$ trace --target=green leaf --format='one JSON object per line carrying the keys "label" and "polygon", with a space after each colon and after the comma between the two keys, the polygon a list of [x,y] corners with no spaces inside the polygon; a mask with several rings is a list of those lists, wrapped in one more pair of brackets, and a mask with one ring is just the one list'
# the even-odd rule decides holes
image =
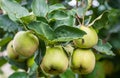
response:
{"label": "green leaf", "polygon": [[73,27],[75,24],[75,18],[73,16],[69,16],[61,20],[58,20],[54,21],[54,26],[53,24],[52,28],[55,29],[60,26],[64,25]]}
{"label": "green leaf", "polygon": [[12,70],[17,71],[18,71],[19,67],[18,69],[17,67],[12,65],[11,68]]}
{"label": "green leaf", "polygon": [[[56,11],[52,11],[52,12],[48,14],[49,23],[54,30],[56,28],[63,25],[70,26],[74,26],[75,25],[75,21],[74,14],[73,16],[71,12],[71,14],[69,13],[68,15],[68,11],[58,10],[54,10]],[[69,10],[69,12],[70,12],[70,11]]]}
{"label": "green leaf", "polygon": [[88,25],[88,26],[92,26],[96,21],[101,19],[104,13],[108,12],[109,11],[105,11],[95,19],[89,24]]}
{"label": "green leaf", "polygon": [[14,61],[14,60],[7,57],[6,56],[6,61],[7,59],[9,64],[10,63],[12,65],[22,69],[27,70],[28,69],[27,66],[26,62],[20,62]]}
{"label": "green leaf", "polygon": [[[119,22],[120,12],[120,10],[115,9],[111,9],[110,11],[109,9],[108,18],[108,22],[109,20],[110,24],[113,24],[114,26],[114,24]],[[112,18],[112,19],[111,20],[111,18]]]}
{"label": "green leaf", "polygon": [[45,54],[46,48],[45,42],[43,40],[39,40],[39,45],[40,43],[38,51],[35,53],[35,61],[38,66],[40,64],[42,59]]}
{"label": "green leaf", "polygon": [[60,26],[64,25],[69,26],[74,26],[75,24],[75,18],[73,16],[70,16],[66,17],[66,18],[62,20],[58,20],[56,21],[56,25],[58,26],[62,25]]}
{"label": "green leaf", "polygon": [[29,78],[28,74],[25,72],[16,72],[14,73],[7,78]]}
{"label": "green leaf", "polygon": [[98,43],[95,47],[94,45],[94,48],[101,53],[108,55],[111,55],[113,56],[116,55],[112,52],[111,47],[112,49],[111,43],[110,45],[107,41],[107,43],[103,43],[101,39],[99,39]]}
{"label": "green leaf", "polygon": [[50,4],[55,4],[60,3],[64,0],[48,0],[49,5]]}
{"label": "green leaf", "polygon": [[48,11],[48,4],[47,6],[46,0],[33,0],[32,5],[32,9],[33,13],[37,16],[41,16],[45,17]]}
{"label": "green leaf", "polygon": [[55,5],[51,5],[49,8],[49,13],[55,10],[64,9],[66,9],[64,5],[62,4],[53,4]]}
{"label": "green leaf", "polygon": [[67,13],[68,15],[73,16],[75,17],[76,15],[76,9],[70,9],[72,10],[68,10]]}
{"label": "green leaf", "polygon": [[47,15],[49,16],[47,16],[49,20],[62,20],[68,17],[67,13],[64,12],[66,11],[58,10],[54,10],[56,11],[52,11],[52,12]]}
{"label": "green leaf", "polygon": [[7,61],[4,57],[0,57],[0,67],[4,65],[6,62],[7,64]]}
{"label": "green leaf", "polygon": [[38,66],[35,62],[30,68],[29,73],[28,71],[29,75],[29,78],[38,78],[36,77],[37,75],[37,71],[36,71],[38,67]]}
{"label": "green leaf", "polygon": [[17,30],[18,30],[19,26],[16,22],[14,22],[10,19],[9,18],[7,15],[0,15],[0,29],[1,27],[4,31],[13,32]]}
{"label": "green leaf", "polygon": [[39,21],[40,22],[33,22],[28,25],[28,28],[35,31],[41,39],[46,40],[50,40],[54,39],[55,35],[54,37],[54,33],[51,27],[47,24],[43,22]]}
{"label": "green leaf", "polygon": [[20,18],[21,20],[24,24],[28,24],[33,21],[37,20],[36,19],[35,15],[31,14],[33,15],[30,15]]}
{"label": "green leaf", "polygon": [[0,5],[0,6],[4,12],[5,10],[6,12],[10,18],[11,19],[14,21],[15,21],[20,18],[25,16],[29,15],[29,14],[28,10],[23,7],[15,1],[11,0],[1,0]]}
{"label": "green leaf", "polygon": [[61,26],[57,28],[56,28],[54,32],[55,32],[57,38],[56,38],[52,41],[59,42],[63,42],[70,41],[74,39],[82,38],[82,36],[86,34],[85,32],[77,28],[68,26]]}
{"label": "green leaf", "polygon": [[40,21],[48,24],[48,19],[47,19],[44,17],[37,17],[37,21]]}
{"label": "green leaf", "polygon": [[3,38],[1,41],[0,39],[0,46],[3,46],[7,44],[8,42],[12,40],[12,38],[10,37],[6,37],[7,38]]}
{"label": "green leaf", "polygon": [[74,73],[69,69],[68,68],[65,72],[59,75],[60,77],[61,78],[75,78],[75,73]]}

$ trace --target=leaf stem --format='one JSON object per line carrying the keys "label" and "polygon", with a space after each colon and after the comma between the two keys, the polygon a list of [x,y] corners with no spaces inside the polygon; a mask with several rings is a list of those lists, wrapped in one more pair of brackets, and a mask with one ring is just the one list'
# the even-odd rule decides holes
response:
{"label": "leaf stem", "polygon": [[[80,25],[81,25],[80,18],[78,15],[79,14],[76,14],[76,18],[79,24]],[[76,8],[80,7],[79,6],[78,4],[78,0],[76,0]]]}
{"label": "leaf stem", "polygon": [[20,22],[23,26],[25,30],[28,30],[26,26],[22,21],[23,20],[19,19]]}
{"label": "leaf stem", "polygon": [[82,26],[84,26],[84,15],[82,18]]}
{"label": "leaf stem", "polygon": [[106,35],[108,36],[102,41],[105,43],[108,41],[111,36],[111,34]]}
{"label": "leaf stem", "polygon": [[78,15],[79,14],[76,14],[76,18],[79,24],[80,25],[81,25],[80,18]]}

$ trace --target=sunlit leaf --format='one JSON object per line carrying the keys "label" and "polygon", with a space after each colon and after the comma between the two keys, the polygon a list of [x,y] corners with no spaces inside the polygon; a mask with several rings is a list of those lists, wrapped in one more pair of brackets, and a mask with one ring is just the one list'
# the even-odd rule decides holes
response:
{"label": "sunlit leaf", "polygon": [[48,11],[48,6],[46,2],[46,0],[33,0],[32,4],[32,8],[33,12],[36,16],[41,16],[45,17]]}
{"label": "sunlit leaf", "polygon": [[95,46],[93,47],[99,52],[107,55],[111,55],[114,56],[115,55],[111,49],[112,48],[111,43],[110,45],[107,41],[107,43],[103,43],[101,39],[97,42],[99,43]]}
{"label": "sunlit leaf", "polygon": [[12,19],[11,21],[7,15],[0,15],[0,29],[1,27],[4,31],[13,32],[17,30],[18,30],[19,26],[16,22],[13,22]]}
{"label": "sunlit leaf", "polygon": [[7,13],[11,20],[12,19],[14,21],[15,21],[22,17],[29,15],[29,14],[28,10],[23,7],[15,1],[11,0],[1,0],[1,2],[0,6],[3,10],[7,12]]}
{"label": "sunlit leaf", "polygon": [[55,5],[51,5],[49,8],[49,13],[55,10],[66,9],[63,4],[53,4]]}
{"label": "sunlit leaf", "polygon": [[77,28],[68,26],[61,26],[57,28],[56,28],[54,32],[55,32],[57,39],[56,37],[53,41],[63,42],[68,41],[75,39],[82,38],[82,36],[86,34],[85,32]]}
{"label": "sunlit leaf", "polygon": [[35,31],[40,37],[41,39],[46,40],[50,40],[54,39],[55,35],[54,37],[54,33],[51,27],[47,24],[43,22],[39,21],[40,22],[33,22],[28,25],[28,28]]}

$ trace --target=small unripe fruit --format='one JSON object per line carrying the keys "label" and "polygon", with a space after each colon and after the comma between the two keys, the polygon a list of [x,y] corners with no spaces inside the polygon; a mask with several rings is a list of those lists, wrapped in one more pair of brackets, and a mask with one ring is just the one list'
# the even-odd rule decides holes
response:
{"label": "small unripe fruit", "polygon": [[75,45],[76,46],[80,48],[90,48],[97,44],[98,40],[98,37],[96,32],[93,28],[89,27],[91,28],[88,27],[82,26],[79,28],[87,33],[83,36],[83,38],[82,39],[78,39],[74,40],[73,41]]}
{"label": "small unripe fruit", "polygon": [[29,31],[19,31],[15,36],[13,40],[13,47],[16,52],[22,56],[27,57],[29,57],[33,55],[38,48],[39,42],[38,38],[33,34]]}
{"label": "small unripe fruit", "polygon": [[80,74],[87,74],[92,72],[95,66],[95,58],[94,54],[91,49],[83,50],[85,49],[76,49],[73,53],[71,60],[71,68],[73,71],[74,72]]}
{"label": "small unripe fruit", "polygon": [[14,49],[13,48],[13,41],[10,41],[7,46],[7,56],[11,59],[18,62],[22,62],[25,61],[26,58],[24,58],[16,53]]}
{"label": "small unripe fruit", "polygon": [[27,61],[27,66],[30,67],[35,63],[34,58],[35,57],[30,57]]}
{"label": "small unripe fruit", "polygon": [[45,56],[43,58],[41,65],[40,65],[43,71],[49,74],[53,75],[57,75],[62,73],[65,72],[68,66],[68,59],[66,55],[61,46],[57,46],[53,47],[47,47]]}

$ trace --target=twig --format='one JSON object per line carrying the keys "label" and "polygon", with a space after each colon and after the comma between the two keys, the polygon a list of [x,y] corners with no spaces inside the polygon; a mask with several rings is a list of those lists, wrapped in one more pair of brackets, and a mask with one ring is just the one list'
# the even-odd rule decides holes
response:
{"label": "twig", "polygon": [[79,24],[80,25],[81,25],[80,18],[78,15],[79,14],[76,14],[76,18]]}
{"label": "twig", "polygon": [[107,36],[103,41],[103,43],[106,43],[109,39],[111,35],[112,34],[108,34]]}
{"label": "twig", "polygon": [[84,25],[84,15],[82,18],[82,25]]}
{"label": "twig", "polygon": [[76,0],[76,8],[78,8],[78,0]]}
{"label": "twig", "polygon": [[[76,14],[76,18],[79,24],[80,25],[81,25],[80,18],[78,15],[79,14]],[[76,8],[80,7],[79,6],[78,4],[78,0],[76,0]]]}

